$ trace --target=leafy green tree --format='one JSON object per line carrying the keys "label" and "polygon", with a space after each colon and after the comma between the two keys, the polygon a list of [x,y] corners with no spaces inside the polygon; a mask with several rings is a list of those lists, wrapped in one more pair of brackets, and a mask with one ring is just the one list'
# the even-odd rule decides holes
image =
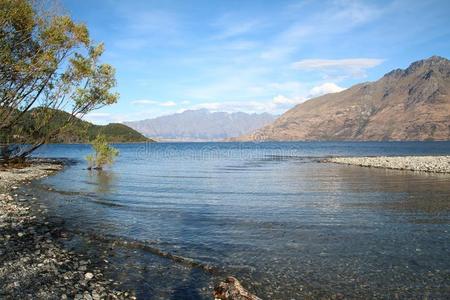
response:
{"label": "leafy green tree", "polygon": [[111,165],[120,152],[108,144],[105,135],[98,135],[96,139],[92,142],[92,146],[94,149],[95,153],[87,156],[86,159],[88,162],[88,169],[90,170],[94,169],[101,170],[106,165]]}
{"label": "leafy green tree", "polygon": [[[118,94],[111,91],[116,85],[114,68],[108,64],[100,63],[100,58],[104,50],[103,44],[96,44],[90,39],[87,27],[83,24],[74,22],[70,16],[56,13],[56,9],[46,8],[44,1],[22,0],[0,0],[0,145],[3,145],[0,154],[9,158],[24,158],[51,138],[69,130],[75,120],[94,110],[117,102]],[[51,126],[56,113],[60,108],[70,113],[61,126]],[[33,130],[25,132],[21,130],[23,122],[29,122],[27,112],[32,112]],[[28,141],[28,145],[12,146],[15,138]]]}

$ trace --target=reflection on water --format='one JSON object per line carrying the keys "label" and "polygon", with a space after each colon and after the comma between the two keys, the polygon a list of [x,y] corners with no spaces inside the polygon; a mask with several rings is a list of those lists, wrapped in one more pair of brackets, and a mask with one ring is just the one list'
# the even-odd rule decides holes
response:
{"label": "reflection on water", "polygon": [[[449,189],[449,174],[417,173],[406,171],[363,168],[355,166],[343,166],[337,169],[338,171],[337,177],[343,185],[347,188],[357,191],[363,188],[374,192],[379,191],[383,191],[389,193],[389,197],[382,198],[377,201],[372,202],[357,202],[350,205],[355,206],[376,208],[384,210],[389,209],[401,211],[408,211],[412,213],[426,213],[432,222],[435,217],[444,217],[450,213]],[[401,196],[397,197],[393,197],[394,194]]]}
{"label": "reflection on water", "polygon": [[[63,216],[73,228],[143,241],[168,252],[218,267],[222,271],[215,276],[146,253],[124,250],[116,255],[115,261],[121,263],[113,273],[144,298],[163,299],[210,299],[211,284],[227,274],[234,274],[255,292],[267,299],[331,298],[340,293],[349,298],[445,298],[450,292],[450,204],[450,176],[319,163],[315,157],[333,155],[421,154],[450,153],[450,143],[297,143],[229,144],[158,144],[139,149],[137,145],[120,145],[121,156],[112,170],[98,173],[87,173],[82,163],[71,167],[56,176],[45,179],[41,184],[50,185],[57,191],[45,195],[46,202],[52,213]],[[46,149],[41,155],[84,157],[86,149],[82,146],[56,147]]]}
{"label": "reflection on water", "polygon": [[106,193],[111,192],[116,179],[116,176],[114,172],[110,170],[89,170],[88,175],[89,173],[90,181],[94,184],[95,188],[96,193]]}

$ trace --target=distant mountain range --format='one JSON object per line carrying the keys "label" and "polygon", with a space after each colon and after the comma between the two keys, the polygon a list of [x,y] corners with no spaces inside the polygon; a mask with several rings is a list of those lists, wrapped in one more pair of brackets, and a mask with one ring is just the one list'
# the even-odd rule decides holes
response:
{"label": "distant mountain range", "polygon": [[240,112],[233,113],[221,112],[211,112],[205,109],[187,110],[183,112],[140,121],[130,122],[125,122],[124,124],[138,131],[148,137],[163,141],[217,141],[236,136],[248,134],[274,121],[276,117],[268,113],[256,114],[251,114]]}
{"label": "distant mountain range", "polygon": [[377,81],[359,84],[341,92],[326,95],[312,99],[296,106],[282,115],[272,123],[250,134],[233,139],[239,141],[270,140],[278,141],[309,140],[450,140],[450,61],[442,57],[434,56],[427,59],[414,62],[405,70],[399,69],[389,72]]}

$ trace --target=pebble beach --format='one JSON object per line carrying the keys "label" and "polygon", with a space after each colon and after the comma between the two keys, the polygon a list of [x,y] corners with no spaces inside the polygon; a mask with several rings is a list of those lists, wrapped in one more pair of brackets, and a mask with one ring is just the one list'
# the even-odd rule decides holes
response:
{"label": "pebble beach", "polygon": [[31,180],[45,177],[61,170],[64,166],[58,162],[37,161],[19,168],[0,168],[0,299],[135,299],[134,294],[124,291],[117,290],[118,283],[104,277],[102,268],[92,262],[90,258],[64,247],[62,242],[68,237],[69,233],[65,231],[63,224],[47,218],[45,212],[45,208],[37,208],[31,204],[37,200],[33,195],[20,193],[20,186],[29,184]]}
{"label": "pebble beach", "polygon": [[323,162],[329,162],[343,164],[354,165],[366,167],[384,168],[388,169],[416,171],[438,173],[450,173],[450,156],[391,156],[393,157],[385,156],[380,156],[378,157],[336,157],[327,159]]}

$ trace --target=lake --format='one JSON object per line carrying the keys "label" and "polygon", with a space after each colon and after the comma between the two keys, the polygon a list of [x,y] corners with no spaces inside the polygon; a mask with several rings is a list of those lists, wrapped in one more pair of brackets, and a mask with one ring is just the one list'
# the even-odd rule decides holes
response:
{"label": "lake", "polygon": [[450,154],[450,142],[305,142],[267,143],[161,143],[116,145],[120,152],[117,162],[109,169],[101,172],[87,172],[84,157],[92,151],[88,145],[48,145],[41,148],[35,156],[70,158],[76,162],[62,172],[35,183],[33,187],[44,196],[42,202],[49,208],[49,214],[64,218],[69,229],[131,239],[217,269],[215,273],[177,263],[142,250],[130,249],[115,253],[111,275],[124,282],[125,287],[135,289],[143,299],[210,299],[213,284],[227,275],[235,275],[244,286],[264,299],[345,298],[446,298],[450,293],[450,175],[366,168],[317,162],[327,156],[396,155],[417,155]]}

